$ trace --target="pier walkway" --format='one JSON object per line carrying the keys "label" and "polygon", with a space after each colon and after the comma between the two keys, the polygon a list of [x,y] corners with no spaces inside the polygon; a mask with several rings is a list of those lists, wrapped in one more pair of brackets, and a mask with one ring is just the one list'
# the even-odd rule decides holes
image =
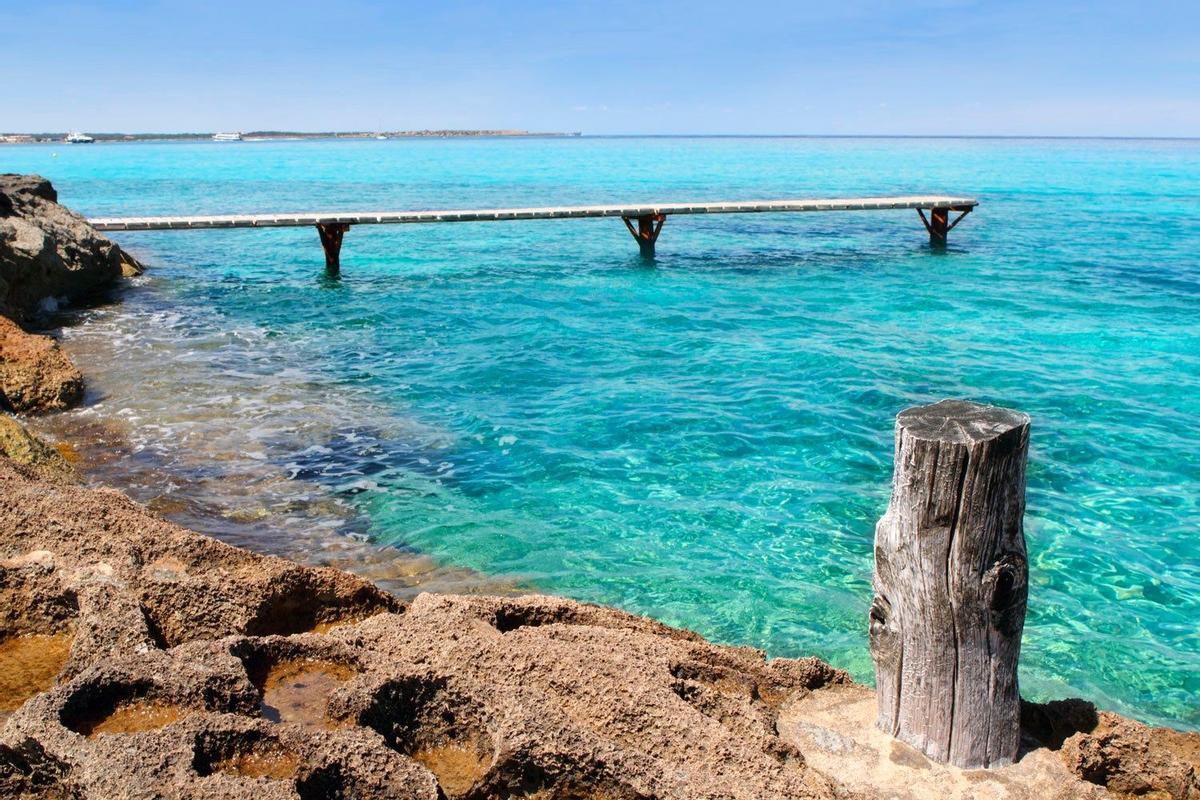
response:
{"label": "pier walkway", "polygon": [[[338,273],[342,238],[351,225],[380,224],[412,224],[610,217],[620,217],[638,243],[643,255],[651,256],[666,216],[674,215],[821,212],[848,211],[917,210],[934,245],[944,245],[948,232],[979,203],[973,198],[936,195],[822,199],[799,199],[630,205],[605,205],[461,210],[436,210],[247,214],[198,216],[100,217],[88,221],[100,231],[131,231],[316,226],[325,251],[327,267],[332,273]],[[951,222],[949,212],[958,212],[959,216]]]}

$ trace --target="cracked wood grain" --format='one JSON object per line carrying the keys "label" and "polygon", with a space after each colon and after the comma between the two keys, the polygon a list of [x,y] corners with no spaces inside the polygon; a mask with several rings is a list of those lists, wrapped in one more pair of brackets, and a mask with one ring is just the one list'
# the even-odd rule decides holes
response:
{"label": "cracked wood grain", "polygon": [[997,766],[1014,761],[1019,743],[1019,702],[1017,666],[1026,605],[1028,572],[1023,523],[1029,417],[1022,413],[963,401],[949,400],[904,411],[897,417],[893,490],[889,506],[876,527],[874,597],[869,616],[871,653],[875,663],[880,728],[937,760],[966,768]]}

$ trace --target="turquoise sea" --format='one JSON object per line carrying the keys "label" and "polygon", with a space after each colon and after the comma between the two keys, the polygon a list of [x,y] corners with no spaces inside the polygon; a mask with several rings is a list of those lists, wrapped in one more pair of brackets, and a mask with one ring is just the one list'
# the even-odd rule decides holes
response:
{"label": "turquoise sea", "polygon": [[254,546],[310,557],[368,558],[383,543],[435,565],[421,589],[501,582],[618,606],[782,657],[815,654],[870,680],[866,636],[874,523],[888,502],[894,416],[907,406],[953,396],[1020,408],[1033,416],[1027,523],[1032,585],[1021,666],[1022,693],[1036,699],[1078,695],[1147,721],[1200,730],[1200,141],[1079,140],[586,138],[10,146],[0,150],[0,171],[38,172],[54,180],[62,201],[89,215],[433,208],[941,192],[977,195],[982,206],[953,232],[946,252],[933,252],[913,212],[668,218],[653,263],[643,261],[619,220],[352,228],[345,238],[342,281],[326,280],[316,232],[306,229],[115,234],[152,266],[115,304],[52,318],[91,378],[88,407],[61,419],[120,448],[96,473],[180,520]]}

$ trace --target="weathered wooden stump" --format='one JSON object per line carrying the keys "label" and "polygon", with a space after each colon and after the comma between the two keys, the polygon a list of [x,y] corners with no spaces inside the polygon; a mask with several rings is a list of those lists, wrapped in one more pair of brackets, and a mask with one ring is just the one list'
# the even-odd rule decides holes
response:
{"label": "weathered wooden stump", "polygon": [[1023,524],[1029,417],[1019,412],[962,401],[949,400],[904,411],[897,417],[893,490],[888,509],[877,525],[875,543],[874,601],[870,613],[870,646],[875,665],[880,728],[938,760],[966,768],[996,766],[1014,761],[1018,751],[1020,718],[1017,667],[1026,607],[1028,572]]}

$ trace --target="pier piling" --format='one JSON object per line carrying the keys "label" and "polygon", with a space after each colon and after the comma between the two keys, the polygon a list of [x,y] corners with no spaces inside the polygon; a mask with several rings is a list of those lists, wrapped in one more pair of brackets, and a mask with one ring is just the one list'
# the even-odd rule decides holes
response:
{"label": "pier piling", "polygon": [[646,258],[652,258],[655,254],[655,245],[666,218],[664,214],[656,213],[636,216],[637,224],[636,230],[631,221],[631,217],[623,216],[622,219],[630,233],[638,242],[641,255]]}
{"label": "pier piling", "polygon": [[1028,568],[1023,528],[1029,416],[1015,411],[963,401],[948,400],[902,412],[897,418],[893,491],[887,511],[877,524],[875,539],[874,599],[869,616],[871,654],[875,663],[879,728],[937,759],[966,769],[1010,764],[1017,756],[1020,734],[1020,702],[1017,680],[1018,657],[1026,609]]}
{"label": "pier piling", "polygon": [[340,251],[344,233],[349,230],[350,225],[343,223],[323,223],[316,226],[325,255],[327,273],[332,276],[338,276],[340,272]]}
{"label": "pier piling", "polygon": [[[959,206],[955,207],[930,207],[930,218],[926,218],[923,210],[918,207],[917,211],[929,234],[931,246],[942,247],[946,245],[949,231],[955,227],[973,208],[973,206]],[[960,212],[959,216],[951,222],[948,216],[952,210]]]}
{"label": "pier piling", "polygon": [[940,245],[944,245],[947,239],[949,224],[949,210],[942,208],[936,208],[930,210],[930,227],[929,231],[931,239],[931,244]]}

